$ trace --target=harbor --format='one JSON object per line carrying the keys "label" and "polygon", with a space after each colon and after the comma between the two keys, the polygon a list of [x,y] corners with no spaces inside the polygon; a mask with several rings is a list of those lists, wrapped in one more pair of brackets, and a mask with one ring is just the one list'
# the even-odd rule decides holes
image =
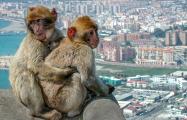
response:
{"label": "harbor", "polygon": [[0,56],[0,69],[8,69],[10,65],[10,62],[13,57],[14,56]]}
{"label": "harbor", "polygon": [[7,26],[3,28],[0,28],[0,32],[1,34],[9,32],[16,32],[14,33],[22,32],[26,32],[26,29],[25,24],[23,19],[17,19],[19,18],[14,19],[16,18],[5,17],[1,17],[1,20],[10,21],[10,24]]}

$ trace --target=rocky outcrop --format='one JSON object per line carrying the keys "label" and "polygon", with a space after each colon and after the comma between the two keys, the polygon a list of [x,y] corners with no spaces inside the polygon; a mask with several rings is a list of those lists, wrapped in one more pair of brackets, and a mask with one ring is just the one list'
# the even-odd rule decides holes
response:
{"label": "rocky outcrop", "polygon": [[31,118],[29,117],[27,109],[25,107],[18,103],[13,94],[11,91],[12,90],[0,90],[0,120],[30,120]]}
{"label": "rocky outcrop", "polygon": [[[74,118],[65,118],[65,120],[123,120],[125,119],[123,116],[122,112],[119,107],[114,98],[110,97],[104,98],[98,98],[90,102],[85,108],[81,116],[78,116]],[[17,101],[13,94],[11,90],[0,90],[0,120],[30,120],[31,118],[28,114],[28,110],[22,105]],[[34,119],[37,120],[42,120],[40,119]]]}

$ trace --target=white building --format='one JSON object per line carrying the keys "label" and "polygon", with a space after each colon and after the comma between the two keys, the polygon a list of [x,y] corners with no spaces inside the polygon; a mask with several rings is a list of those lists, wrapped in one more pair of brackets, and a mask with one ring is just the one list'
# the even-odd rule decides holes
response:
{"label": "white building", "polygon": [[151,77],[150,75],[141,75],[143,76],[139,75],[138,75],[131,77],[127,77],[127,81],[134,80],[138,80],[136,81],[140,80],[149,81]]}
{"label": "white building", "polygon": [[179,89],[183,90],[187,89],[187,80],[184,80],[184,78],[177,78],[177,84],[179,88]]}
{"label": "white building", "polygon": [[182,77],[178,77],[183,75],[181,75],[181,72],[180,72],[179,72],[172,73],[172,76],[165,76],[167,75],[159,76],[154,76],[151,78],[149,79],[153,82],[151,83],[158,86],[176,86],[180,89],[182,90],[187,89],[187,80],[186,80]]}

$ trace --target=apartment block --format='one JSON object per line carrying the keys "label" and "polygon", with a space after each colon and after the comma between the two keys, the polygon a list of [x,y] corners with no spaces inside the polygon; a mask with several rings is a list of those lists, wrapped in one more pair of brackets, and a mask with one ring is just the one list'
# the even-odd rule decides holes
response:
{"label": "apartment block", "polygon": [[144,47],[142,48],[137,48],[137,52],[136,61],[137,64],[144,64],[159,65],[164,65],[175,64],[173,56],[174,52],[172,48],[154,48]]}
{"label": "apartment block", "polygon": [[134,40],[134,41],[142,39],[150,39],[151,37],[150,33],[143,32],[141,33],[142,32],[139,32],[135,33],[129,33],[126,35],[126,39],[129,40]]}
{"label": "apartment block", "polygon": [[131,61],[135,58],[136,54],[136,52],[134,48],[123,46],[120,41],[108,41],[104,40],[103,42],[102,40],[98,48],[98,53],[102,54],[102,55],[104,59],[104,60],[109,61]]}
{"label": "apartment block", "polygon": [[176,46],[181,45],[186,46],[187,44],[187,31],[177,30],[173,31],[170,31],[166,32],[166,37],[165,42],[166,46]]}

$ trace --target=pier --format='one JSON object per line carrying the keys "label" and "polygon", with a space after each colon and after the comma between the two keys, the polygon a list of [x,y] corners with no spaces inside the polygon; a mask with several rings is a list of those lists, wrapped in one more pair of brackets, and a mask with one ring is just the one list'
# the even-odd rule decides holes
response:
{"label": "pier", "polygon": [[14,56],[0,56],[0,69],[8,69],[10,65],[10,62],[13,57]]}
{"label": "pier", "polygon": [[27,29],[26,28],[25,23],[23,18],[14,18],[10,17],[0,16],[0,19],[7,21],[10,21],[10,24],[7,26],[3,28],[0,28],[0,32],[2,33],[11,32],[26,32]]}

